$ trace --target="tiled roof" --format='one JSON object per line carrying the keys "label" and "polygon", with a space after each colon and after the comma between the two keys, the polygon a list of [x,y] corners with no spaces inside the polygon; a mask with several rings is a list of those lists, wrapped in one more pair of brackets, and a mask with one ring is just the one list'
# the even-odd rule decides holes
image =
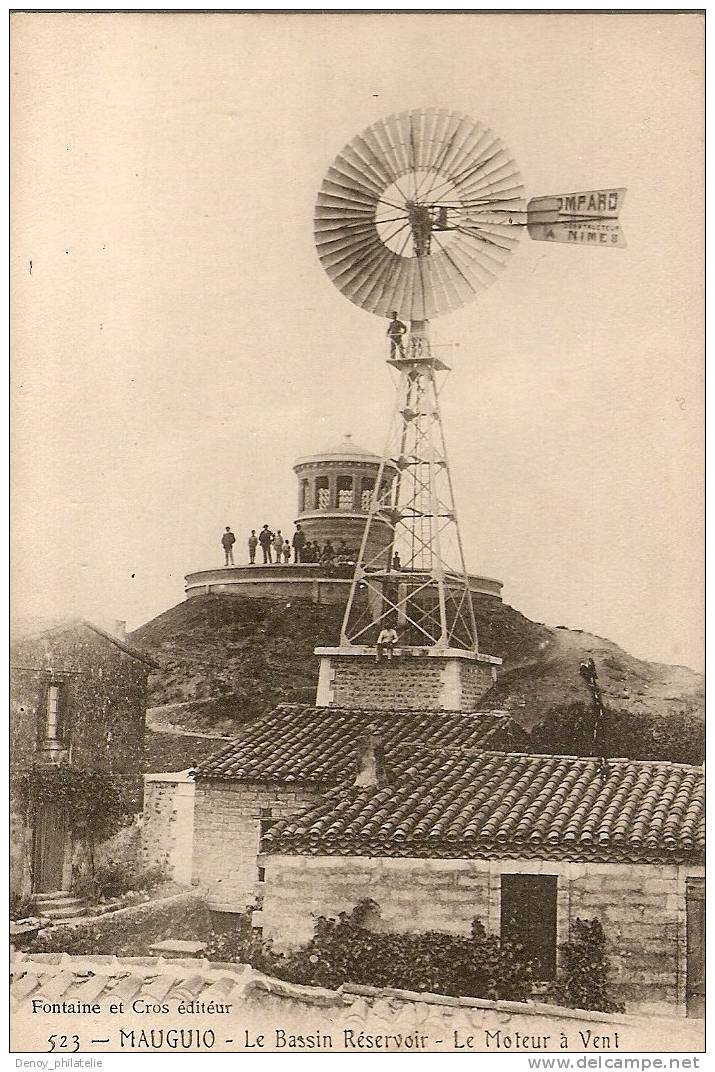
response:
{"label": "tiled roof", "polygon": [[159,669],[160,665],[143,649],[83,618],[60,618],[56,619],[15,619],[11,624],[11,643],[13,648],[20,646],[26,641],[65,632],[79,628],[89,629],[127,654],[154,669]]}
{"label": "tiled roof", "polygon": [[289,983],[263,975],[244,964],[212,962],[204,958],[122,957],[106,954],[72,956],[58,952],[25,954],[13,953],[11,961],[10,996],[15,1007],[35,998],[50,1002],[86,1001],[91,1003],[117,999],[130,1002],[142,997],[147,1003],[201,1000],[223,1002],[244,1000],[253,991],[261,990],[318,1005],[340,1003],[340,996],[332,991]]}
{"label": "tiled roof", "polygon": [[509,716],[501,712],[466,714],[443,712],[380,712],[355,709],[313,708],[300,705],[281,705],[271,713],[247,724],[237,739],[200,765],[196,777],[334,785],[355,777],[356,744],[370,726],[381,738],[388,758],[395,747],[412,742],[432,747],[525,749],[530,745],[527,735]]}
{"label": "tiled roof", "polygon": [[330,791],[319,804],[274,825],[262,841],[263,851],[324,855],[338,854],[455,857],[526,857],[607,860],[698,859],[704,851],[704,781],[702,768],[671,763],[598,759],[495,752],[472,753],[402,749],[389,766],[390,785],[384,788],[340,787]]}

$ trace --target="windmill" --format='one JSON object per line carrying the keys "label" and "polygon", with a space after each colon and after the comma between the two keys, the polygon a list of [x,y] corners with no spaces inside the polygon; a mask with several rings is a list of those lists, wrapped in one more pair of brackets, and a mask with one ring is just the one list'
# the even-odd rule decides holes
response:
{"label": "windmill", "polygon": [[[430,336],[429,321],[466,304],[497,279],[514,252],[524,228],[534,240],[605,245],[612,248],[626,245],[617,219],[626,193],[622,188],[533,199],[527,206],[519,170],[504,143],[481,123],[457,112],[441,109],[406,110],[374,123],[345,146],[328,170],[317,197],[314,226],[317,251],[325,271],[344,297],[382,319],[395,314],[410,321],[403,340],[400,325],[391,336],[388,363],[397,373],[395,400],[389,434],[375,486],[341,629],[340,650],[374,645],[379,631],[387,625],[397,628],[401,646],[478,654],[478,639],[442,424],[440,393],[448,366]],[[377,551],[370,532],[387,533]]]}

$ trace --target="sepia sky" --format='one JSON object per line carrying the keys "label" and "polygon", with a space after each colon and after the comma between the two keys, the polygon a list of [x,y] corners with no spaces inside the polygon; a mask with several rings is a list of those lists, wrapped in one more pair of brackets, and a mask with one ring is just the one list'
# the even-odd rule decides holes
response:
{"label": "sepia sky", "polygon": [[593,631],[643,658],[702,667],[702,17],[697,15],[304,15],[15,14],[12,18],[13,576],[14,613],[128,619],[130,629],[181,600],[185,572],[221,564],[220,533],[232,524],[244,562],[247,531],[266,522],[291,534],[298,495],[292,461],[351,432],[357,443],[380,451],[386,431],[393,385],[384,362],[384,322],[346,301],[323,272],[312,244],[312,208],[325,171],[346,142],[372,122],[395,111],[432,106],[460,110],[492,127],[521,167],[527,196],[619,186],[629,189],[621,219],[629,248],[614,251],[523,241],[499,281],[463,310],[432,322],[435,341],[460,343],[442,399],[451,464],[469,568],[504,580],[504,599],[534,620]]}

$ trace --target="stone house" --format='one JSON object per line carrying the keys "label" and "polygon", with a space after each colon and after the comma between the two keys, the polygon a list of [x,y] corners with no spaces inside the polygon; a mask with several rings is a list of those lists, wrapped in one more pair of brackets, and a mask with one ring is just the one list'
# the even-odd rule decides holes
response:
{"label": "stone house", "polygon": [[402,743],[386,751],[385,768],[381,773],[374,737],[369,738],[358,779],[344,782],[299,813],[281,820],[263,835],[259,864],[263,880],[262,910],[253,919],[278,946],[302,945],[312,936],[315,916],[334,916],[370,896],[380,907],[373,926],[393,930],[468,933],[476,916],[489,933],[524,944],[544,984],[555,979],[562,943],[568,940],[574,920],[599,918],[604,928],[616,999],[626,1002],[627,1011],[703,1015],[704,790],[702,769],[673,763],[538,755],[452,746],[446,734],[440,741]]}
{"label": "stone house", "polygon": [[21,897],[69,890],[82,846],[63,806],[46,800],[31,814],[22,785],[25,776],[36,768],[54,769],[68,764],[77,771],[106,771],[126,778],[136,785],[140,806],[147,685],[148,674],[157,664],[123,639],[80,619],[32,629],[14,628],[10,657],[10,753],[11,891]]}
{"label": "stone house", "polygon": [[239,913],[260,900],[264,886],[263,866],[257,861],[261,842],[276,821],[293,815],[319,803],[327,791],[354,777],[358,741],[369,728],[381,735],[388,760],[396,748],[417,746],[429,742],[453,748],[492,748],[525,750],[530,746],[527,734],[504,712],[461,712],[426,710],[371,709],[352,707],[312,707],[286,704],[244,726],[239,737],[197,768],[193,834],[193,879],[207,890],[212,909]]}
{"label": "stone house", "polygon": [[194,880],[207,887],[213,908],[236,912],[255,906],[251,922],[279,947],[302,946],[312,936],[316,916],[334,916],[369,898],[377,903],[371,925],[379,929],[468,933],[476,917],[492,935],[524,945],[542,990],[554,982],[576,918],[601,920],[616,997],[634,1012],[703,1015],[704,793],[702,768],[671,763],[532,754],[529,736],[505,711],[484,710],[498,658],[438,647],[397,649],[393,664],[378,663],[370,648],[317,648],[320,666],[316,708],[286,705],[246,726],[240,737],[198,768],[194,836]]}

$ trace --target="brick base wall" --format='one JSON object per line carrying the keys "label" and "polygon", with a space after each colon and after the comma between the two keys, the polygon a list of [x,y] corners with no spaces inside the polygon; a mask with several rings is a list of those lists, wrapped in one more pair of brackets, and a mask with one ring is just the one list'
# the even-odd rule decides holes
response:
{"label": "brick base wall", "polygon": [[312,935],[315,915],[334,916],[369,896],[380,904],[380,926],[390,930],[419,932],[431,929],[468,935],[474,917],[479,918],[490,934],[500,934],[501,875],[510,873],[557,875],[557,944],[567,941],[575,918],[600,918],[606,936],[614,999],[626,1002],[628,1011],[659,1013],[684,1013],[686,952],[685,907],[685,874],[703,873],[701,869],[671,865],[579,864],[556,861],[493,861],[263,855],[260,859],[266,870],[263,910],[253,922],[262,924],[265,936],[286,947],[303,945]]}
{"label": "brick base wall", "polygon": [[453,657],[399,655],[390,662],[377,663],[374,655],[335,655],[321,657],[320,673],[317,702],[319,706],[353,707],[377,710],[425,710],[474,711],[482,698],[493,685],[496,675],[494,664]]}
{"label": "brick base wall", "polygon": [[391,709],[440,710],[442,687],[441,669],[436,659],[394,661],[388,664],[377,665],[374,658],[345,658],[333,657],[331,661],[333,674],[332,685],[332,705],[340,707],[354,707],[376,709]]}
{"label": "brick base wall", "polygon": [[259,843],[261,812],[270,809],[272,819],[292,815],[320,799],[318,793],[281,786],[269,787],[256,784],[214,780],[198,780],[195,791],[194,826],[193,880],[206,890],[211,908],[218,911],[239,912],[256,903],[264,886],[258,882],[257,858]]}

